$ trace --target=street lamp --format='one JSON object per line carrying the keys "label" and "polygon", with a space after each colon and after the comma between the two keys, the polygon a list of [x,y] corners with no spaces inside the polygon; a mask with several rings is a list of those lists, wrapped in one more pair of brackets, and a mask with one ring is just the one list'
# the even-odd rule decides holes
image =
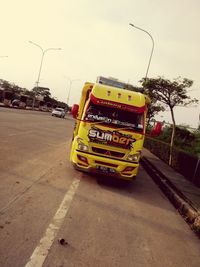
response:
{"label": "street lamp", "polygon": [[[42,68],[43,61],[45,53],[51,50],[61,50],[61,48],[48,48],[44,50],[41,46],[31,41],[28,42],[38,47],[42,51],[42,55],[40,64],[38,76],[36,84],[36,89],[38,88],[40,77],[41,72]],[[34,108],[36,93],[35,91],[33,102],[32,107],[33,108]]]}
{"label": "street lamp", "polygon": [[151,61],[152,56],[154,49],[154,41],[152,35],[147,31],[134,25],[131,23],[129,23],[129,25],[144,32],[149,35],[152,41],[152,47],[150,56],[146,72],[145,79],[145,83],[147,78],[147,77]]}
{"label": "street lamp", "polygon": [[68,78],[70,82],[70,84],[67,98],[67,104],[69,107],[69,99],[72,86],[72,83],[76,81],[80,81],[80,79],[76,79],[70,80],[72,79]]}

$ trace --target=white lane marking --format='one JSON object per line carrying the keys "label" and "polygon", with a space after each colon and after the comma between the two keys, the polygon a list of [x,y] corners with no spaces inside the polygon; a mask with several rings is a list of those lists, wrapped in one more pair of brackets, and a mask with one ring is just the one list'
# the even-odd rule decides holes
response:
{"label": "white lane marking", "polygon": [[80,179],[75,178],[66,194],[65,195],[52,221],[49,225],[45,233],[44,237],[42,237],[40,241],[38,246],[35,249],[30,259],[25,266],[26,267],[41,267],[43,264],[48,254],[50,248],[62,223],[69,209],[71,203],[73,199],[75,193],[79,185],[80,181]]}

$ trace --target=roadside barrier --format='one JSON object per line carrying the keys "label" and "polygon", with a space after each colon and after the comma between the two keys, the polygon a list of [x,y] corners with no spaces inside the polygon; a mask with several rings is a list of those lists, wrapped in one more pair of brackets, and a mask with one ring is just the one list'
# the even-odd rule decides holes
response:
{"label": "roadside barrier", "polygon": [[190,200],[173,184],[172,184],[170,180],[153,165],[148,159],[143,156],[141,160],[142,165],[150,176],[163,192],[178,211],[189,225],[190,225],[191,229],[200,237],[200,213]]}

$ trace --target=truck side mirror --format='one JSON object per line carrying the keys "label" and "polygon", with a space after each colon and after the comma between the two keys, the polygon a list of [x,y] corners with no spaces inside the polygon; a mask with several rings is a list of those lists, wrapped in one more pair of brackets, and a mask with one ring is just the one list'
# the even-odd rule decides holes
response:
{"label": "truck side mirror", "polygon": [[75,118],[76,118],[78,114],[79,106],[78,104],[74,104],[71,109],[71,113],[74,119]]}

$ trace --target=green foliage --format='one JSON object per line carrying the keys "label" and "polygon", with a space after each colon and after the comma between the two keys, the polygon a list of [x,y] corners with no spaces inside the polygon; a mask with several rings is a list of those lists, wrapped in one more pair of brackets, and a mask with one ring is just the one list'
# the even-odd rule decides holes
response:
{"label": "green foliage", "polygon": [[166,111],[165,110],[165,108],[158,103],[156,103],[152,101],[152,102],[148,108],[148,115],[147,113],[148,121],[148,126],[150,122],[155,116],[156,115],[160,112]]}
{"label": "green foliage", "polygon": [[146,93],[150,96],[150,98],[156,101],[158,101],[164,104],[164,105],[173,109],[174,107],[179,105],[184,106],[198,103],[198,99],[191,99],[187,94],[187,88],[189,88],[193,85],[193,81],[186,78],[183,78],[179,77],[171,81],[168,79],[164,79],[163,77],[160,77],[156,78],[150,78],[144,79],[144,78],[140,81],[145,88]]}
{"label": "green foliage", "polygon": [[170,150],[169,165],[171,165],[172,161],[172,150],[174,145],[174,141],[176,125],[174,113],[174,107],[179,105],[184,106],[186,106],[192,104],[197,104],[198,100],[194,98],[195,99],[191,99],[187,94],[187,88],[191,87],[193,83],[193,81],[186,78],[181,78],[179,77],[171,81],[167,79],[161,78],[163,77],[160,77],[156,78],[144,78],[140,81],[144,87],[145,88],[145,92],[153,101],[162,103],[164,106],[169,108],[170,110],[173,124],[170,145]]}
{"label": "green foliage", "polygon": [[45,87],[34,87],[32,90],[36,96],[41,96],[39,95],[46,97],[50,97],[51,96],[50,89]]}
{"label": "green foliage", "polygon": [[1,89],[8,90],[12,89],[11,88],[11,85],[8,81],[1,79],[0,80],[0,85]]}
{"label": "green foliage", "polygon": [[[171,166],[177,171],[200,187],[200,166],[197,171],[196,167],[198,163],[198,156],[192,154],[182,150],[174,147],[173,149],[172,156],[172,162]],[[167,143],[157,139],[153,138],[146,137],[145,140],[144,146],[148,149],[159,158],[168,164],[170,152],[170,145]]]}
{"label": "green foliage", "polygon": [[193,148],[194,153],[196,154],[200,154],[200,131],[197,131],[195,134],[195,138],[192,146]]}
{"label": "green foliage", "polygon": [[[190,153],[195,155],[199,153],[200,153],[200,131],[196,130],[197,131],[191,131],[186,128],[176,126],[176,133],[174,141],[174,147]],[[156,139],[164,142],[170,144],[171,137],[172,131],[172,126],[167,126],[165,127],[164,127],[162,132],[161,135],[155,138]]]}
{"label": "green foliage", "polygon": [[156,138],[145,137],[144,147],[148,149],[154,154],[165,162],[168,163],[169,159],[170,147],[168,143],[161,141],[163,140],[158,140],[158,138],[154,139]]}

